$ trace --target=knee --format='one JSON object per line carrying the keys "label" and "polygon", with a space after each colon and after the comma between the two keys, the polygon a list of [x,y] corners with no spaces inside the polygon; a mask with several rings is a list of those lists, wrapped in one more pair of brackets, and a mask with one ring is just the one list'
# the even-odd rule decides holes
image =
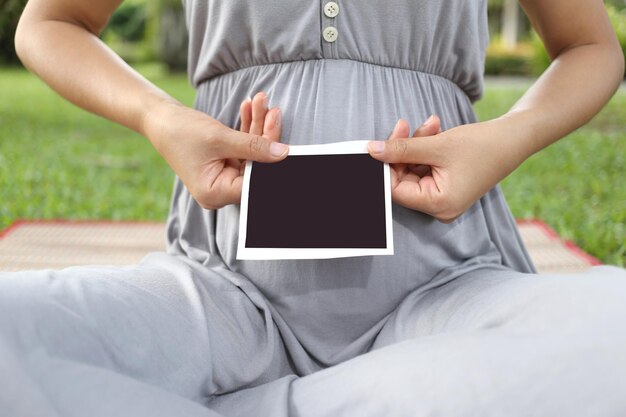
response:
{"label": "knee", "polygon": [[0,274],[0,338],[20,350],[28,349],[32,345],[42,338],[48,335],[54,335],[55,322],[67,320],[73,313],[62,306],[58,299],[59,286],[54,282],[54,271],[36,271],[6,273]]}
{"label": "knee", "polygon": [[547,277],[546,281],[534,293],[532,298],[524,312],[532,325],[539,329],[546,329],[552,332],[561,333],[577,333],[584,337],[592,337],[611,338],[626,345],[626,271],[616,268],[595,268],[587,273],[560,277]]}

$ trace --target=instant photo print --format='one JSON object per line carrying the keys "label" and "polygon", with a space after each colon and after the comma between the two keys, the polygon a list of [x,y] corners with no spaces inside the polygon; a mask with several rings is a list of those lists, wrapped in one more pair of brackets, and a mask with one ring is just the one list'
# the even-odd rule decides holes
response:
{"label": "instant photo print", "polygon": [[393,254],[393,241],[389,166],[371,157],[367,152],[367,141],[352,141],[321,145],[291,146],[288,157],[278,163],[261,163],[248,161],[245,168],[241,205],[239,237],[237,258],[254,260],[287,259],[316,259]]}

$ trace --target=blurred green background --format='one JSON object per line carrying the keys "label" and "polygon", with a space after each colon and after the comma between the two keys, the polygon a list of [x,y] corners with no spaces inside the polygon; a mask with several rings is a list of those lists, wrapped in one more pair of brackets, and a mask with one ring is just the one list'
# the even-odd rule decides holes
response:
{"label": "blurred green background", "polygon": [[[17,219],[59,218],[86,219],[165,220],[173,178],[172,172],[144,138],[124,128],[87,113],[62,100],[40,81],[21,67],[14,54],[13,33],[25,0],[0,0],[0,163],[0,230]],[[626,88],[622,87],[606,107],[592,122],[527,161],[501,184],[516,218],[538,218],[544,220],[561,234],[604,262],[624,266],[626,262],[626,189],[623,178],[626,166]],[[184,103],[191,105],[195,96],[184,73],[186,62],[186,33],[180,0],[126,0],[112,18],[101,38],[144,75]],[[545,69],[549,63],[545,50],[514,0],[489,0],[490,33],[491,39],[486,62],[487,85],[484,98],[474,107],[482,120],[501,115],[520,97],[536,75]],[[606,6],[623,48],[626,49],[626,0],[606,1]]]}

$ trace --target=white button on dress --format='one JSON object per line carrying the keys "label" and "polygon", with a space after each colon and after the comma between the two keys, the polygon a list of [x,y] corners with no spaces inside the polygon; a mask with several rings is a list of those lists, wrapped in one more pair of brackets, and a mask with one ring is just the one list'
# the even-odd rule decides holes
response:
{"label": "white button on dress", "polygon": [[332,18],[336,17],[338,15],[339,11],[339,5],[335,2],[331,1],[331,2],[326,3],[324,7],[324,12],[327,17]]}
{"label": "white button on dress", "polygon": [[323,32],[323,37],[325,41],[330,43],[335,42],[338,36],[338,30],[334,27],[330,26],[326,28],[325,28]]}

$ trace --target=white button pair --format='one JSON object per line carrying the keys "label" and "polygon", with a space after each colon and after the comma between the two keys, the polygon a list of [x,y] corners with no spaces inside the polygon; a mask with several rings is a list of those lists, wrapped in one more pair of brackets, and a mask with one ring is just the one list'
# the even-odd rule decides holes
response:
{"label": "white button pair", "polygon": [[[324,7],[324,13],[327,17],[332,18],[336,17],[339,12],[339,5],[335,2],[331,1],[326,3]],[[325,41],[331,43],[336,41],[338,36],[338,29],[332,26],[329,26],[324,29],[323,33],[323,37]]]}

